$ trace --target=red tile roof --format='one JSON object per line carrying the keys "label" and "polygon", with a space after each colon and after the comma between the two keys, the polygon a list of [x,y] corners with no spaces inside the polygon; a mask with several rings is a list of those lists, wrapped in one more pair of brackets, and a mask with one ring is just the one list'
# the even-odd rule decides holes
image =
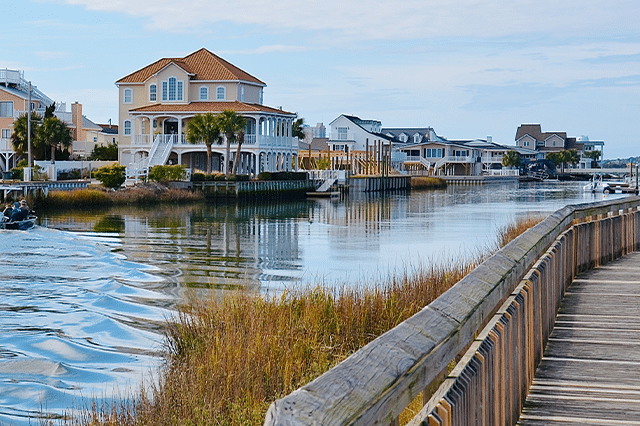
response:
{"label": "red tile roof", "polygon": [[206,112],[218,113],[227,110],[249,113],[254,112],[262,112],[283,114],[290,115],[294,115],[294,113],[289,112],[279,109],[257,104],[250,104],[237,101],[231,102],[193,102],[186,104],[157,104],[131,109],[129,113],[149,113],[156,112],[160,113],[164,112],[181,113],[208,113]]}
{"label": "red tile roof", "polygon": [[183,58],[163,58],[133,73],[118,80],[115,84],[126,83],[142,83],[168,65],[172,63],[176,64],[187,72],[193,75],[195,80],[208,81],[244,81],[266,86],[265,83],[242,70],[204,48],[203,48]]}

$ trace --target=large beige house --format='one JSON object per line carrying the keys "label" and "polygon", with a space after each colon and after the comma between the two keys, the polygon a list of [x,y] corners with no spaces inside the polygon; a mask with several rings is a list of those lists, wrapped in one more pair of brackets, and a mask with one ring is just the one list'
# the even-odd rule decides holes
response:
{"label": "large beige house", "polygon": [[[189,144],[186,139],[187,122],[196,115],[210,112],[216,114],[226,110],[236,111],[247,119],[247,128],[238,165],[238,173],[256,175],[263,171],[291,170],[292,164],[296,164],[298,141],[292,135],[292,127],[296,114],[263,105],[263,92],[265,83],[203,48],[182,58],[163,58],[117,81],[119,92],[119,163],[136,170],[145,170],[155,165],[170,164],[181,164],[194,171],[203,171],[207,169],[205,144]],[[213,144],[212,149],[212,170],[223,171],[230,162],[225,160],[225,144]],[[232,143],[232,160],[237,146]]]}

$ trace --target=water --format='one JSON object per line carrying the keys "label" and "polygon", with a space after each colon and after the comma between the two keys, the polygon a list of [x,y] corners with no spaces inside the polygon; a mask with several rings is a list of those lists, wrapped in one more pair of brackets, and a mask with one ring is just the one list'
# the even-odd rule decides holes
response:
{"label": "water", "polygon": [[0,257],[0,424],[32,425],[39,414],[59,415],[72,408],[82,407],[93,396],[105,402],[124,397],[150,379],[160,364],[163,346],[162,325],[179,303],[231,288],[246,287],[258,291],[278,291],[301,282],[331,284],[384,278],[391,273],[414,269],[421,263],[456,259],[494,245],[496,230],[524,214],[550,213],[567,204],[601,200],[603,195],[583,194],[582,184],[568,183],[451,186],[445,191],[429,191],[385,196],[361,194],[339,202],[325,199],[290,203],[241,205],[197,205],[148,209],[113,209],[96,212],[54,213],[40,216],[40,226],[28,231],[1,231],[0,243],[6,250]]}

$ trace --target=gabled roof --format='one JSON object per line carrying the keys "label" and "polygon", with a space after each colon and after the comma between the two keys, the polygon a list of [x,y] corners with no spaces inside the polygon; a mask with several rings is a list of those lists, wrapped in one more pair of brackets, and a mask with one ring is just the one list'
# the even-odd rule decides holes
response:
{"label": "gabled roof", "polygon": [[193,80],[210,81],[242,81],[256,84],[262,86],[266,86],[265,83],[216,55],[204,48],[203,48],[183,58],[163,58],[135,72],[116,81],[116,84],[133,83],[142,83],[172,63],[178,66],[193,76]]}
{"label": "gabled roof", "polygon": [[517,141],[526,135],[533,137],[537,141],[543,141],[555,135],[556,135],[566,141],[567,136],[566,132],[541,132],[541,124],[523,124],[518,127],[515,139]]}
{"label": "gabled roof", "polygon": [[230,102],[226,101],[224,102],[193,102],[186,104],[155,104],[132,109],[130,111],[131,114],[140,113],[162,112],[181,113],[208,113],[206,112],[218,113],[227,110],[249,113],[256,112],[262,112],[287,115],[294,115],[296,114],[279,109],[257,104],[252,104],[235,101]]}

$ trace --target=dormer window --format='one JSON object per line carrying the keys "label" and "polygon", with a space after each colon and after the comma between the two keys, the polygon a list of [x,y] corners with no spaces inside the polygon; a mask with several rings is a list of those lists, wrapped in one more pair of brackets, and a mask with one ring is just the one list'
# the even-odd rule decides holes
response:
{"label": "dormer window", "polygon": [[171,77],[166,81],[162,81],[162,101],[183,101],[183,81],[178,81],[176,77]]}
{"label": "dormer window", "polygon": [[226,91],[225,87],[221,86],[218,86],[216,90],[216,100],[225,100],[226,98]]}
{"label": "dormer window", "polygon": [[415,133],[413,139],[414,139],[414,143],[416,143],[416,144],[420,142],[421,141],[421,137],[419,133]]}
{"label": "dormer window", "polygon": [[406,143],[408,139],[408,136],[406,134],[402,133],[399,137],[400,141],[404,143]]}
{"label": "dormer window", "polygon": [[199,99],[205,101],[209,99],[209,92],[208,87],[204,86],[201,86],[199,90]]}

